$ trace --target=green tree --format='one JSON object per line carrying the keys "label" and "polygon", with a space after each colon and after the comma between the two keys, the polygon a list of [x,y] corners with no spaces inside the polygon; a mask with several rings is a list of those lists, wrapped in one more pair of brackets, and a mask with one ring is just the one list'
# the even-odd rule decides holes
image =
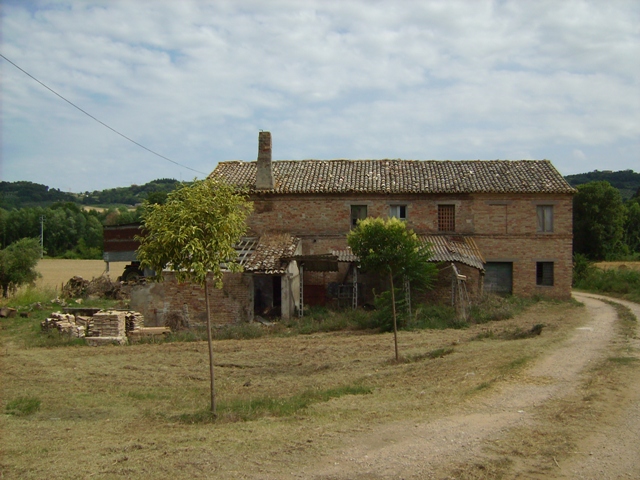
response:
{"label": "green tree", "polygon": [[358,222],[357,226],[347,235],[347,241],[353,252],[359,257],[363,270],[387,276],[390,283],[393,323],[395,354],[395,359],[399,360],[397,336],[397,322],[395,292],[394,284],[396,280],[407,278],[412,281],[426,286],[431,283],[436,274],[436,268],[429,260],[431,253],[429,248],[421,243],[416,234],[407,228],[405,222],[393,217],[386,220],[379,218],[368,218]]}
{"label": "green tree", "polygon": [[625,242],[631,253],[640,253],[640,197],[635,196],[626,203],[627,210],[627,214],[624,227],[625,233],[624,237]]}
{"label": "green tree", "polygon": [[238,257],[234,247],[246,231],[246,220],[251,211],[252,207],[245,194],[228,185],[212,179],[205,179],[169,193],[165,204],[157,204],[145,203],[143,217],[144,236],[138,238],[141,243],[137,255],[143,267],[149,267],[157,272],[157,277],[161,279],[165,268],[170,265],[178,281],[191,281],[204,287],[207,313],[207,324],[211,386],[211,412],[216,415],[216,402],[210,315],[209,282],[213,281],[216,288],[222,288],[223,270],[224,266],[231,271],[241,271],[241,266],[233,261]]}
{"label": "green tree", "polygon": [[574,253],[582,254],[593,260],[611,259],[624,252],[623,236],[626,210],[619,191],[605,181],[599,181],[577,186],[578,191],[574,197],[573,206],[573,215]]}
{"label": "green tree", "polygon": [[41,254],[41,248],[38,240],[33,238],[24,238],[13,243],[4,249],[0,251],[0,286],[2,287],[3,297],[7,298],[10,286],[17,287],[35,281],[40,275],[35,269]]}

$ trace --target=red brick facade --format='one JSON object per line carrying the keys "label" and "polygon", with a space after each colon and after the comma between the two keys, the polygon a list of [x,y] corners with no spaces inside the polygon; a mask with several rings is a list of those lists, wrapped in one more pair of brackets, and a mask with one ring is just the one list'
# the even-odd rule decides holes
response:
{"label": "red brick facade", "polygon": [[[169,316],[180,316],[181,323],[189,327],[201,327],[206,325],[206,306],[204,289],[198,285],[191,283],[178,283],[172,273],[167,272],[163,282],[150,284],[138,287],[132,292],[131,309],[142,312],[145,318],[145,326],[164,326],[167,322]],[[240,273],[225,273],[223,280],[223,289],[216,289],[213,282],[209,282],[209,293],[211,304],[211,319],[213,325],[224,325],[232,323],[239,323],[253,318],[253,279],[251,275]]]}
{"label": "red brick facade", "polygon": [[[455,233],[473,236],[487,262],[507,262],[513,265],[512,294],[524,296],[540,295],[558,298],[570,297],[572,269],[572,194],[540,194],[496,193],[435,195],[421,194],[388,195],[374,194],[299,194],[283,195],[264,193],[252,194],[254,212],[248,221],[252,234],[258,235],[268,232],[287,232],[302,238],[302,250],[305,255],[327,253],[332,250],[346,248],[346,234],[350,231],[351,205],[367,205],[367,216],[388,217],[392,205],[406,205],[407,225],[418,234],[438,234],[438,205],[455,205]],[[553,232],[537,232],[537,206],[552,206],[553,216]],[[553,286],[537,285],[536,266],[538,262],[553,262]],[[318,276],[305,273],[305,284],[318,284]],[[337,281],[340,274],[323,274],[323,281]]]}
{"label": "red brick facade", "polygon": [[[357,269],[352,268],[353,257],[347,251],[347,234],[359,218],[396,216],[406,221],[408,227],[434,246],[435,259],[448,262],[439,273],[438,286],[427,299],[451,301],[453,269],[446,270],[454,261],[460,274],[466,276],[467,291],[474,298],[489,290],[524,296],[570,297],[572,274],[572,195],[576,192],[547,160],[494,161],[340,160],[271,161],[271,133],[260,131],[258,162],[220,162],[210,177],[249,191],[255,208],[248,222],[249,236],[240,242],[245,252],[257,245],[248,257],[245,274],[225,274],[223,290],[211,289],[213,321],[220,324],[235,323],[252,319],[255,313],[269,311],[287,318],[299,311],[301,292],[305,304],[333,302],[328,287],[337,287],[338,299],[353,290]],[[179,313],[190,326],[204,322],[204,291],[192,285],[180,285],[169,277],[165,282],[138,292],[140,298],[131,300],[147,307],[144,311],[147,324],[162,324],[169,312]],[[313,263],[315,256],[329,254],[340,250],[331,262],[338,260],[338,272],[316,272],[304,269],[305,262]],[[372,288],[380,289],[379,280],[358,275],[359,300],[372,301]],[[260,266],[249,267],[252,260],[260,260]],[[321,267],[317,264],[317,270],[329,270],[334,267]]]}

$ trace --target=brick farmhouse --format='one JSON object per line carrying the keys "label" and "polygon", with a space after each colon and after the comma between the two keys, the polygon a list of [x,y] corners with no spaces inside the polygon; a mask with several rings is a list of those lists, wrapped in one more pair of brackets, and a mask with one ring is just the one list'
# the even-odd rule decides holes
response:
{"label": "brick farmhouse", "polygon": [[[248,190],[255,209],[249,220],[249,234],[237,248],[246,273],[226,275],[224,290],[210,292],[217,298],[216,323],[226,323],[251,320],[256,313],[274,311],[286,318],[298,312],[301,304],[370,302],[375,281],[358,272],[357,260],[348,249],[345,236],[360,218],[398,216],[431,247],[436,261],[440,262],[439,299],[451,300],[455,288],[451,268],[467,278],[466,285],[472,298],[487,292],[525,296],[538,295],[562,299],[570,298],[572,273],[572,197],[575,192],[548,160],[437,161],[389,160],[331,160],[271,161],[271,133],[260,132],[257,162],[228,161],[219,163],[211,176]],[[173,310],[202,312],[203,292],[165,281],[163,296],[163,311]]]}

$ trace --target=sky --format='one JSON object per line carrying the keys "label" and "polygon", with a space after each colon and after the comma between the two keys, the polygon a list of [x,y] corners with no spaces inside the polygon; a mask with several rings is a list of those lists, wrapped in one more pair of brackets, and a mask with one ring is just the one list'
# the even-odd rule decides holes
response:
{"label": "sky", "polygon": [[37,1],[0,0],[1,54],[70,102],[118,132],[171,161],[148,152],[78,110],[0,57],[0,181],[25,180],[76,193],[145,183],[158,178],[189,180],[206,177],[221,160],[256,160],[259,130],[272,132],[274,160],[339,159],[487,160],[549,159],[563,175],[599,170],[640,170],[640,3],[636,0],[393,1],[307,0],[109,0]]}

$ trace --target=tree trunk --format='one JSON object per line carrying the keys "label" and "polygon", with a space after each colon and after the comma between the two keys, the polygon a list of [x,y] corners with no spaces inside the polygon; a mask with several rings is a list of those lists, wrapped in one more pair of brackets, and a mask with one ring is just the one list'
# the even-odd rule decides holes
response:
{"label": "tree trunk", "polygon": [[391,290],[392,304],[393,322],[394,334],[395,356],[396,361],[400,360],[399,359],[398,347],[397,334],[397,320],[396,316],[395,295],[393,277],[391,270],[390,272],[390,278]]}
{"label": "tree trunk", "polygon": [[216,409],[215,377],[214,376],[214,364],[212,340],[211,317],[209,291],[207,279],[205,277],[205,296],[206,304],[207,326],[207,334],[209,355],[210,375],[210,393],[211,399],[210,410],[214,416],[217,416]]}

